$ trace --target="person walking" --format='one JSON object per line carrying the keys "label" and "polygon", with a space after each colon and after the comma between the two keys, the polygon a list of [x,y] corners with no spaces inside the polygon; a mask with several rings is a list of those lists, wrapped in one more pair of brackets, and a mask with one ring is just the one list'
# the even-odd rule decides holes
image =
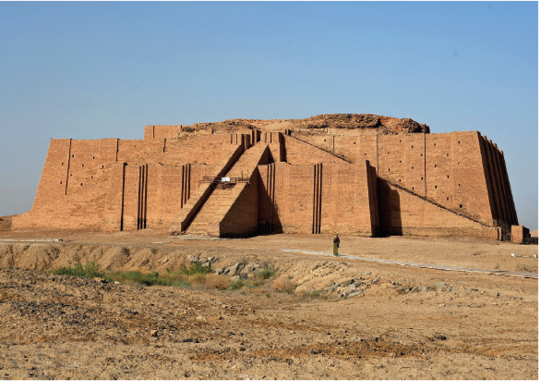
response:
{"label": "person walking", "polygon": [[339,233],[336,233],[333,240],[333,254],[336,256],[338,256],[338,249],[340,244],[340,240],[338,234]]}

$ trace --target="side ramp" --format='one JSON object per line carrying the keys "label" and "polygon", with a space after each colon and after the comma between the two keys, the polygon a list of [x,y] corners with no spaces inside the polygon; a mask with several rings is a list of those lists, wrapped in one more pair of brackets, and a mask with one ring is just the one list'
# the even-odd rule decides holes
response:
{"label": "side ramp", "polygon": [[[196,216],[200,211],[214,190],[214,185],[211,183],[202,183],[180,211],[172,223],[169,230],[172,235],[177,235],[186,230]],[[244,144],[231,146],[231,150],[227,153],[223,159],[216,167],[214,173],[209,176],[211,178],[219,178],[225,176],[242,155],[244,151]]]}
{"label": "side ramp", "polygon": [[[200,187],[210,190],[208,197],[192,219],[181,232],[188,234],[208,235],[218,237],[244,237],[256,233],[258,217],[257,165],[270,162],[270,151],[267,145],[260,143],[245,151],[241,156],[227,172],[205,186]],[[228,183],[219,182],[221,177],[225,177],[235,181]]]}

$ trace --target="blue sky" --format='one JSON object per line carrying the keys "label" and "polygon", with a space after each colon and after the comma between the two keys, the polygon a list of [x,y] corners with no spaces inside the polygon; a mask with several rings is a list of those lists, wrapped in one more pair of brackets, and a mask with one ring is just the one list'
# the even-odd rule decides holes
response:
{"label": "blue sky", "polygon": [[408,2],[188,3],[104,2],[86,3],[0,2],[0,215],[23,213],[31,208],[51,138],[94,139],[112,137],[131,139],[141,138],[146,124],[187,124],[225,120],[231,118],[305,118],[322,113],[369,113],[412,119],[430,126],[432,133],[478,130],[503,149],[520,222],[533,230],[538,228],[538,6],[536,2]]}

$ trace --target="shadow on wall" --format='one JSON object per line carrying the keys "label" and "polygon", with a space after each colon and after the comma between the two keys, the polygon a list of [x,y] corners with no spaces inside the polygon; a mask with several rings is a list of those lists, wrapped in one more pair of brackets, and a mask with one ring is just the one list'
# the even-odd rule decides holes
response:
{"label": "shadow on wall", "polygon": [[[275,168],[270,165],[268,174],[266,174],[266,188],[259,171],[257,171],[259,190],[259,198],[258,202],[259,208],[257,230],[257,235],[274,234],[283,234],[283,228],[279,215],[278,206],[275,202]],[[268,163],[273,163],[272,158],[270,158]]]}
{"label": "shadow on wall", "polygon": [[398,191],[391,189],[388,184],[379,178],[377,178],[377,184],[379,215],[379,225],[378,236],[381,237],[393,235],[403,235],[400,198]]}
{"label": "shadow on wall", "polygon": [[268,195],[267,197],[267,201],[265,201],[265,210],[268,214],[268,216],[263,217],[263,221],[259,220],[257,231],[257,235],[274,234],[282,234],[283,232],[282,224],[279,218],[278,210],[277,205],[273,204]]}

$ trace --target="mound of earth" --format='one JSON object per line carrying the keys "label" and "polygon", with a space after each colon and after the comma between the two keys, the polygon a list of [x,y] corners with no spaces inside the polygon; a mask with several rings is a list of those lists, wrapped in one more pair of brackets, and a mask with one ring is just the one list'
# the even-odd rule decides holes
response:
{"label": "mound of earth", "polygon": [[206,123],[198,123],[188,126],[182,126],[181,131],[177,134],[177,138],[193,133],[213,133],[218,132],[229,133],[245,129],[260,129],[266,131],[282,131],[286,129],[298,132],[308,132],[313,135],[321,133],[342,135],[357,134],[396,134],[419,133],[430,133],[429,126],[417,122],[409,118],[399,118],[382,116],[371,114],[323,114],[304,119],[279,119],[267,120],[245,119],[232,119],[220,122]]}

